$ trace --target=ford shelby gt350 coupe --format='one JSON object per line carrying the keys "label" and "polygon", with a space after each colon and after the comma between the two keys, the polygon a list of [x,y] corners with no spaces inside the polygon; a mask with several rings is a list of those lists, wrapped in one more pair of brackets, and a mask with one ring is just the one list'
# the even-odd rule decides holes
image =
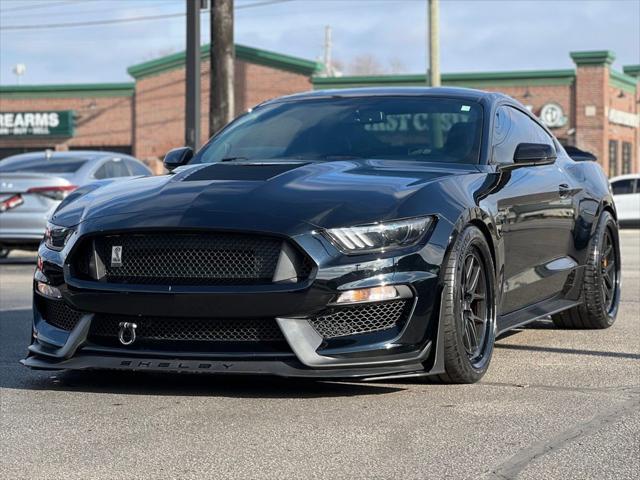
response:
{"label": "ford shelby gt350 coupe", "polygon": [[502,94],[450,88],[400,88],[315,91],[265,102],[229,124],[196,153],[186,147],[170,151],[164,159],[169,175],[116,182],[100,181],[71,192],[51,218],[40,252],[34,282],[34,317],[32,341],[23,364],[38,369],[111,369],[254,374],[331,378],[437,376],[444,382],[476,382],[488,368],[497,334],[549,315],[560,328],[605,328],[614,324],[620,297],[620,259],[616,211],[606,177],[596,162],[572,160],[554,137],[523,105]]}

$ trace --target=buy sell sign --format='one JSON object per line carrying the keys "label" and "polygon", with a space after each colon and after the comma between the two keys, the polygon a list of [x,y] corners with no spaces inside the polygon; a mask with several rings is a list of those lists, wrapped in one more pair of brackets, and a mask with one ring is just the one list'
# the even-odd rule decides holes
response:
{"label": "buy sell sign", "polygon": [[16,136],[39,137],[45,136],[52,137],[69,137],[73,136],[75,127],[74,114],[73,110],[67,110],[63,111],[44,111],[22,112],[0,112],[0,136]]}

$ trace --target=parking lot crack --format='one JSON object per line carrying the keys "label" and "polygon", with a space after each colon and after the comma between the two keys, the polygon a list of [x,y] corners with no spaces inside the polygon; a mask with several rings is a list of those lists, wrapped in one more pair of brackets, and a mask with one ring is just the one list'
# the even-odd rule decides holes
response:
{"label": "parking lot crack", "polygon": [[517,478],[518,474],[532,462],[541,457],[564,446],[582,437],[589,435],[606,426],[615,422],[620,418],[631,412],[640,408],[640,399],[634,390],[634,397],[625,401],[619,405],[599,413],[589,420],[566,430],[551,438],[532,444],[514,455],[506,461],[495,468],[488,474],[487,478],[494,479],[511,480]]}

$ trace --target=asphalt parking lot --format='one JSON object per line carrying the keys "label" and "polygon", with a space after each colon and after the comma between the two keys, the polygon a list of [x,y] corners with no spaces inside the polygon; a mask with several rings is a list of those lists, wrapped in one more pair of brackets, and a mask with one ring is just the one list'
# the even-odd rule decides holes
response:
{"label": "asphalt parking lot", "polygon": [[605,331],[560,331],[546,320],[499,339],[490,370],[480,384],[460,386],[414,383],[341,383],[246,377],[224,377],[96,372],[33,372],[17,364],[25,352],[30,326],[30,283],[34,267],[31,256],[20,256],[0,264],[0,471],[3,478],[107,478],[332,478],[573,479],[640,478],[640,230],[621,232],[623,255],[623,300],[616,325]]}

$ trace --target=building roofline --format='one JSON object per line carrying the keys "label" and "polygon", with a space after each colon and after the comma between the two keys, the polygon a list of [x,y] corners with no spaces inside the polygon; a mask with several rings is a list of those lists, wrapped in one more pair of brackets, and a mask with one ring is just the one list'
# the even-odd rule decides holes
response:
{"label": "building roofline", "polygon": [[619,88],[635,94],[637,89],[638,78],[632,76],[625,73],[619,72],[612,69],[610,72],[610,79],[609,77],[610,84],[616,88]]}
{"label": "building roofline", "polygon": [[[556,85],[571,85],[575,79],[575,72],[572,68],[562,70],[511,71],[499,72],[442,73],[441,79],[444,85],[466,87],[499,86]],[[344,88],[358,86],[420,86],[427,85],[427,79],[425,74],[407,74],[402,75],[351,76],[335,77],[322,77],[316,76],[312,79],[314,88]]]}
{"label": "building roofline", "polygon": [[[261,49],[235,44],[235,54],[237,59],[250,63],[262,65],[309,76],[320,71],[323,67],[321,63],[301,58]],[[184,66],[186,61],[186,52],[182,51],[177,53],[158,58],[153,60],[131,66],[126,70],[134,79],[138,79],[161,73]],[[204,59],[208,58],[210,54],[210,44],[201,45],[201,58]]]}
{"label": "building roofline", "polygon": [[610,65],[615,59],[615,54],[609,50],[598,50],[596,51],[578,51],[570,52],[570,56],[576,65]]}
{"label": "building roofline", "polygon": [[0,86],[0,95],[5,98],[42,98],[79,97],[98,97],[121,96],[132,96],[136,85],[132,82],[126,82],[124,83],[98,83],[76,84],[28,85]]}
{"label": "building roofline", "polygon": [[640,78],[640,64],[635,64],[637,65],[629,65],[623,66],[623,71],[626,75],[634,77]]}

